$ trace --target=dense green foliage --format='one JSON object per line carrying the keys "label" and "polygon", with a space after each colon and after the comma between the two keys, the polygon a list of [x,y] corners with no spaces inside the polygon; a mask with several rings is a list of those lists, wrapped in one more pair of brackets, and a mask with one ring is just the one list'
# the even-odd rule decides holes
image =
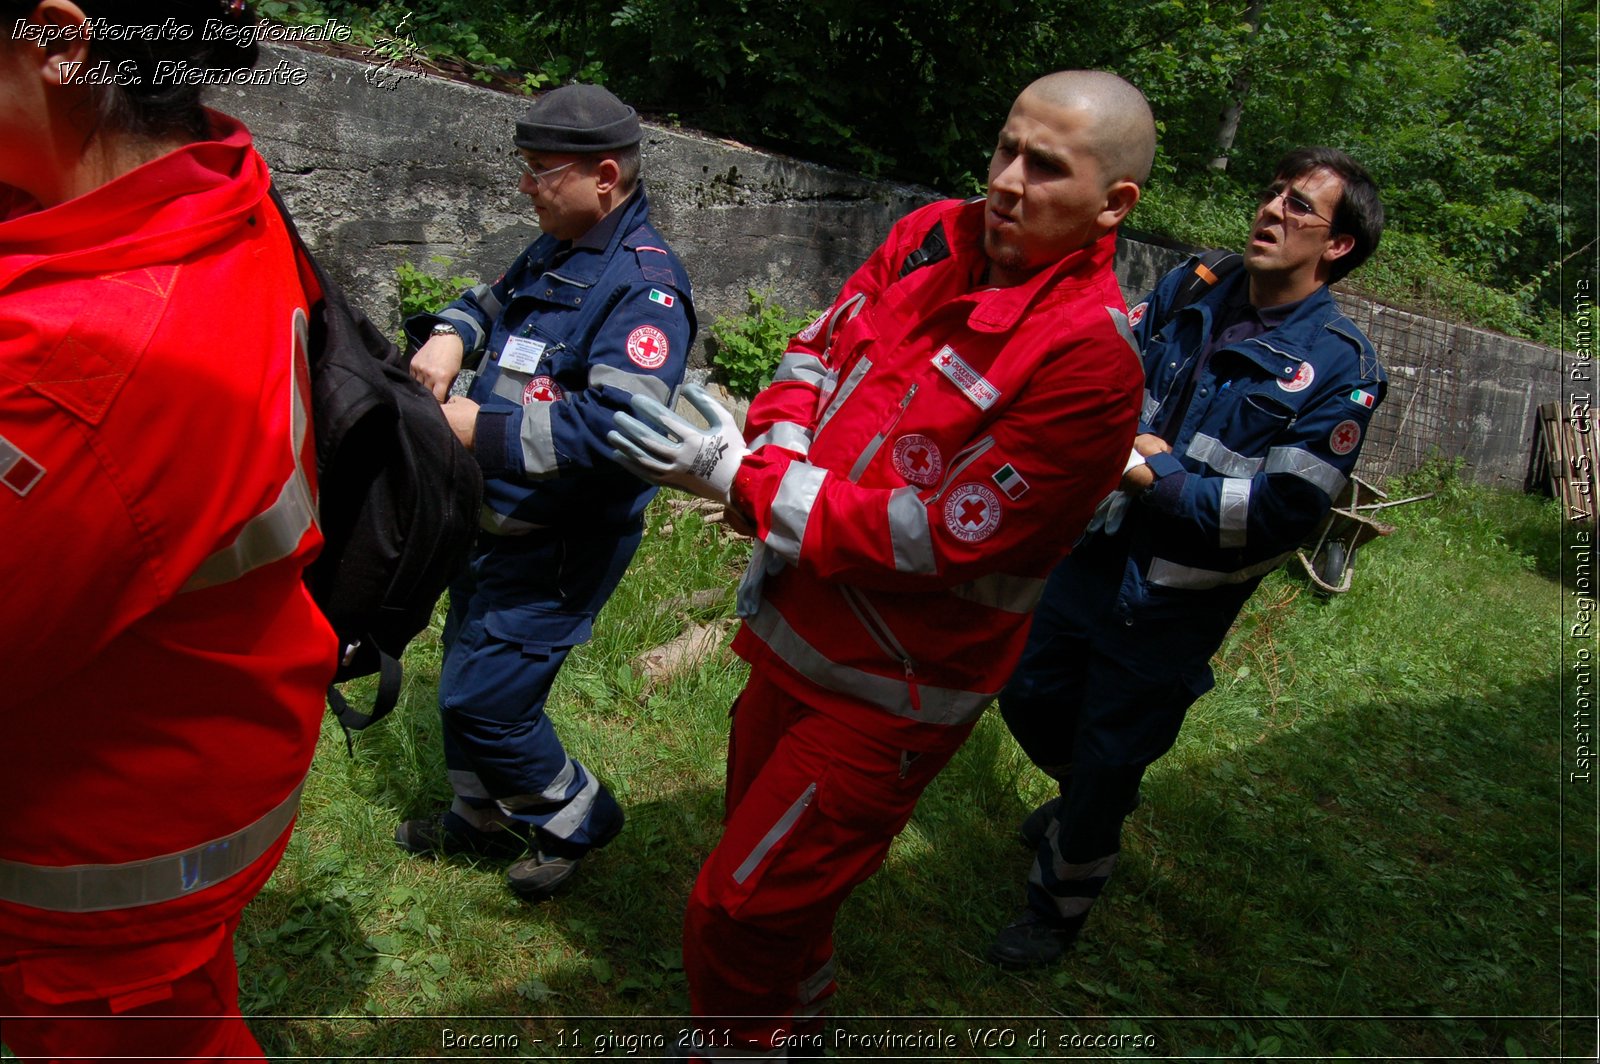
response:
{"label": "dense green foliage", "polygon": [[818,313],[795,314],[772,302],[772,293],[752,289],[747,290],[748,311],[741,315],[717,318],[709,328],[708,356],[718,375],[734,395],[752,397],[772,381],[774,372],[789,342]]}
{"label": "dense green foliage", "polygon": [[[842,166],[964,193],[981,184],[998,122],[1019,86],[1052,68],[1095,67],[1119,72],[1147,93],[1161,125],[1161,145],[1150,203],[1137,209],[1132,225],[1196,243],[1212,243],[1207,222],[1190,222],[1191,204],[1220,204],[1247,213],[1249,198],[1283,150],[1305,142],[1342,146],[1367,164],[1384,187],[1394,237],[1359,284],[1380,297],[1474,318],[1499,329],[1550,337],[1550,313],[1562,300],[1559,264],[1592,251],[1595,238],[1595,6],[1593,0],[1346,0],[1342,4],[1257,0],[908,0],[884,5],[841,0],[573,0],[438,0],[370,5],[338,0],[268,0],[260,6],[271,17],[301,21],[326,11],[354,21],[372,41],[403,22],[405,40],[482,64],[516,68],[526,90],[577,77],[604,81],[643,110]],[[1223,111],[1238,106],[1237,134],[1219,149]]]}
{"label": "dense green foliage", "polygon": [[[1057,967],[1016,976],[982,962],[983,944],[1020,907],[1029,857],[1011,838],[1015,823],[1050,791],[991,712],[926,795],[881,872],[845,904],[838,930],[840,1028],[949,1030],[961,1047],[917,1059],[970,1059],[964,1017],[1031,1017],[1001,1024],[1026,1031],[1155,1034],[1153,1058],[1594,1059],[1596,972],[1596,847],[1593,785],[1569,785],[1572,692],[1564,706],[1560,571],[1569,566],[1556,504],[1417,476],[1395,492],[1438,491],[1433,498],[1383,512],[1398,532],[1361,549],[1350,593],[1323,601],[1289,570],[1267,579],[1213,663],[1218,687],[1192,709],[1176,749],[1151,769],[1126,831],[1119,870],[1075,951]],[[272,1057],[335,1055],[359,1061],[439,1054],[442,1029],[517,1033],[524,1055],[592,1059],[600,1033],[672,1032],[688,1001],[678,952],[684,899],[719,829],[728,710],[745,668],[724,651],[671,678],[649,680],[629,662],[695,624],[727,625],[747,546],[667,494],[652,505],[641,555],[558,681],[549,706],[568,748],[605,778],[629,812],[627,830],[584,867],[572,892],[549,904],[526,906],[504,888],[501,863],[409,858],[392,843],[393,824],[448,799],[434,696],[441,656],[434,637],[413,644],[401,708],[358,740],[354,760],[329,721],[285,862],[245,916],[238,937],[244,1007]],[[1054,1059],[1127,1055],[1087,1047]]]}

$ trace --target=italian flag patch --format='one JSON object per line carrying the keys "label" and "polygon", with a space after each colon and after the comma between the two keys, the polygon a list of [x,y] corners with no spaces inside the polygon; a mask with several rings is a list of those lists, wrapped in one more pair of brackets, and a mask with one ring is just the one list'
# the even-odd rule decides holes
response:
{"label": "italian flag patch", "polygon": [[1029,489],[1028,483],[1016,471],[1012,465],[1007,463],[994,473],[991,479],[1013,502],[1021,498]]}
{"label": "italian flag patch", "polygon": [[1349,399],[1354,403],[1365,408],[1371,409],[1375,404],[1376,398],[1374,394],[1368,391],[1361,389],[1356,389],[1350,394]]}
{"label": "italian flag patch", "polygon": [[675,307],[676,298],[672,295],[658,289],[652,288],[649,293],[649,299],[653,302],[667,308]]}

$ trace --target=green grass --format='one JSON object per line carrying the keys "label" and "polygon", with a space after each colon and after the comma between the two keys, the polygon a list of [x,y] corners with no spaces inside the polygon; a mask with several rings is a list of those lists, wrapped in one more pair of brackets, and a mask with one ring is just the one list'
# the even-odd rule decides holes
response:
{"label": "green grass", "polygon": [[[1151,769],[1125,835],[1122,865],[1077,948],[1057,970],[1004,974],[979,959],[990,936],[1019,907],[1029,856],[1011,840],[1015,823],[1050,791],[991,712],[925,798],[882,871],[844,907],[837,934],[843,1030],[949,1032],[960,1044],[923,1059],[1045,1055],[1024,1040],[1042,1030],[1056,1055],[1463,1058],[1595,1054],[1593,1014],[1596,997],[1595,790],[1560,786],[1566,719],[1560,699],[1562,530],[1554,504],[1443,482],[1437,498],[1386,512],[1397,534],[1362,549],[1351,593],[1323,601],[1285,571],[1265,582],[1216,660],[1217,689],[1193,709],[1176,750]],[[396,715],[359,739],[353,761],[329,723],[289,854],[238,933],[244,1006],[271,1055],[446,1056],[443,1029],[516,1035],[523,1056],[596,1056],[598,1035],[670,1034],[687,1001],[678,955],[681,908],[702,859],[717,838],[727,708],[740,687],[744,667],[726,657],[648,692],[626,662],[692,623],[728,616],[745,546],[693,515],[674,515],[658,501],[639,561],[561,677],[550,705],[566,744],[611,783],[630,814],[625,834],[584,866],[578,886],[558,901],[529,907],[505,891],[498,865],[407,858],[390,841],[395,822],[446,798],[432,690],[439,662],[436,639],[420,639],[409,656],[408,689]],[[1153,1049],[1058,1048],[1055,1039],[1072,1033],[1155,1036]],[[1017,1046],[968,1049],[970,1017],[1002,1017]],[[690,607],[688,594],[723,588],[714,606]]]}

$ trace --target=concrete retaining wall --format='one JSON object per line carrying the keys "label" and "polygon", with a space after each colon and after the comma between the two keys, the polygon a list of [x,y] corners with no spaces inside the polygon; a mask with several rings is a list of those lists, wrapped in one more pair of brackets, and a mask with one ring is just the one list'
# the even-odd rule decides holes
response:
{"label": "concrete retaining wall", "polygon": [[[406,261],[440,276],[495,277],[538,232],[508,156],[510,131],[527,99],[443,80],[375,78],[364,64],[297,50],[268,48],[261,67],[283,61],[308,73],[304,84],[215,89],[209,102],[247,121],[309,245],[379,323],[397,323],[396,267]],[[682,130],[649,125],[643,146],[644,171],[656,222],[685,261],[693,282],[702,331],[716,316],[743,312],[748,288],[770,289],[777,303],[796,310],[824,306],[900,215],[938,196],[932,189],[874,181]],[[1389,398],[1377,413],[1362,468],[1370,476],[1406,471],[1432,452],[1463,458],[1470,476],[1482,482],[1521,483],[1538,404],[1561,396],[1558,351],[1341,297],[1349,314],[1376,342],[1394,381]],[[1185,256],[1182,250],[1126,239],[1119,246],[1117,271],[1130,305]]]}

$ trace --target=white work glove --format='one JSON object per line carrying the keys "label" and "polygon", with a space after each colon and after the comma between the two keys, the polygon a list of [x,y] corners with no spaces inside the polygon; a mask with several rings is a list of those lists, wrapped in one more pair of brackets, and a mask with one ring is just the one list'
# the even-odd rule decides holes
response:
{"label": "white work glove", "polygon": [[1118,490],[1112,492],[1100,503],[1087,526],[1087,532],[1103,531],[1108,535],[1113,535],[1120,529],[1131,496],[1126,492]]}
{"label": "white work glove", "polygon": [[622,466],[645,480],[679,488],[698,496],[727,504],[734,475],[748,451],[733,415],[696,384],[684,387],[683,396],[707,421],[708,427],[700,428],[683,419],[649,396],[633,395],[631,405],[638,419],[620,411],[613,415],[614,428],[606,439],[615,448],[614,456]]}

